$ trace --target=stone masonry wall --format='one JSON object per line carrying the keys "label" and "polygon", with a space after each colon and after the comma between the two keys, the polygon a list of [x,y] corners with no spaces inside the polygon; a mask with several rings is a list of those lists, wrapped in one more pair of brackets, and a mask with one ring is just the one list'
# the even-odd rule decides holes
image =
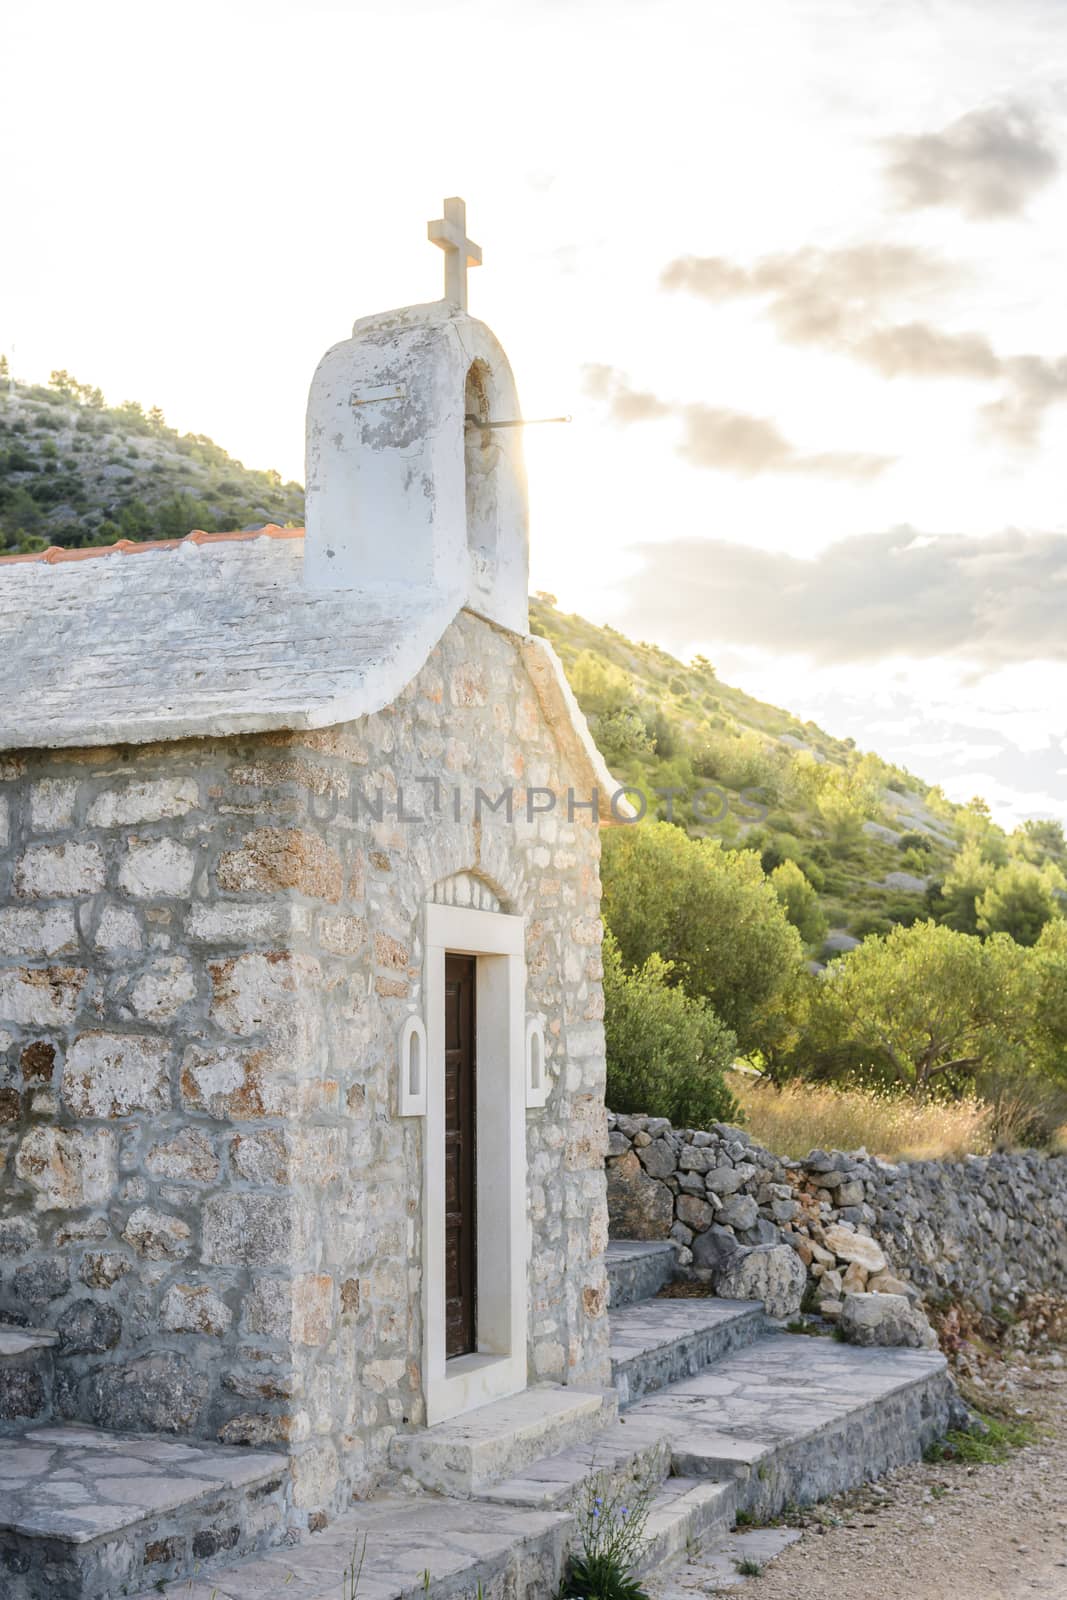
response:
{"label": "stone masonry wall", "polygon": [[[806,1267],[808,1302],[830,1318],[837,1317],[848,1293],[903,1293],[912,1299],[962,1298],[988,1309],[1029,1293],[1067,1294],[1067,1158],[1026,1152],[943,1162],[889,1163],[858,1153],[813,1151],[804,1161],[786,1160],[760,1147],[743,1130],[719,1123],[709,1130],[676,1130],[664,1119],[609,1114],[608,1201],[613,1238],[673,1238],[681,1270],[710,1279],[719,1293],[736,1293],[747,1283],[755,1295],[775,1246],[789,1245]],[[775,1287],[782,1288],[788,1278],[779,1271]]]}
{"label": "stone masonry wall", "polygon": [[[438,879],[469,871],[527,921],[528,1009],[547,1018],[547,1064],[555,1075],[547,1109],[528,1113],[531,1376],[569,1382],[607,1382],[602,1011],[597,826],[590,812],[559,807],[524,821],[525,785],[565,791],[571,779],[511,639],[464,613],[397,704],[379,715],[321,732],[0,757],[0,1321],[57,1329],[57,1415],[106,1426],[159,1429],[289,1450],[296,1509],[311,1519],[373,1486],[396,1430],[421,1425],[421,1121],[396,1118],[396,1048],[401,1022],[421,1001],[420,909]],[[500,812],[472,816],[474,784],[493,796],[515,785],[515,825]],[[356,799],[383,792],[381,821]]]}

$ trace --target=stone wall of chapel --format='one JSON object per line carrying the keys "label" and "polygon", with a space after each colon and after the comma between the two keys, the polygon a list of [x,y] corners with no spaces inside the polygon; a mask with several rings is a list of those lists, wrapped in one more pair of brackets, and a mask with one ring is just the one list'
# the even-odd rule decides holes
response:
{"label": "stone wall of chapel", "polygon": [[[603,1056],[597,825],[589,809],[567,810],[569,775],[510,638],[464,613],[396,704],[377,716],[321,732],[0,757],[0,1134],[4,1171],[0,1226],[0,1320],[55,1327],[60,1414],[104,1426],[157,1429],[289,1450],[299,1518],[330,1511],[378,1480],[395,1432],[421,1424],[421,1122],[396,1118],[396,1044],[402,1020],[421,1004],[420,908],[441,877],[472,872],[527,921],[528,1010],[543,1015],[553,1087],[546,1109],[528,1112],[531,1379],[606,1384]],[[526,818],[526,786],[554,791],[555,807]],[[474,804],[477,786],[493,801],[510,787],[514,817]]]}

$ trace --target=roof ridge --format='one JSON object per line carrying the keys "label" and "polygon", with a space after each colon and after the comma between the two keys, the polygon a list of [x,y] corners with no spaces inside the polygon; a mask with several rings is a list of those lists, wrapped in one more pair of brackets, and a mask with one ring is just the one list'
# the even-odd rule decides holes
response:
{"label": "roof ridge", "polygon": [[121,539],[110,545],[105,546],[70,548],[53,545],[41,552],[33,552],[0,557],[0,566],[30,563],[58,564],[108,556],[117,553],[128,555],[157,551],[170,551],[188,544],[196,546],[227,542],[240,542],[265,537],[275,539],[304,538],[304,527],[283,528],[275,524],[268,524],[256,529],[221,532],[209,532],[197,529],[180,539],[139,541]]}

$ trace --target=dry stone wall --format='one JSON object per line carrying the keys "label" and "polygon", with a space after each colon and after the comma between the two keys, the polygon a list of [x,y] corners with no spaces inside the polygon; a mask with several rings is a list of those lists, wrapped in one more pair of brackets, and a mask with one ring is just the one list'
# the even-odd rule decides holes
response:
{"label": "dry stone wall", "polygon": [[[441,878],[469,872],[527,922],[528,1009],[545,1017],[549,1105],[527,1115],[531,1377],[601,1385],[608,1381],[605,1269],[603,1054],[597,823],[591,810],[523,812],[527,784],[564,793],[572,779],[511,638],[462,613],[397,703],[382,714],[321,732],[0,757],[0,1321],[56,1329],[56,1415],[106,1426],[171,1431],[289,1451],[296,1509],[311,1518],[374,1484],[396,1431],[422,1424],[421,1121],[396,1116],[398,1031],[422,998],[421,908]],[[475,784],[494,797],[509,783],[516,791],[515,813],[471,810]]]}
{"label": "dry stone wall", "polygon": [[[758,1146],[744,1130],[718,1123],[708,1130],[677,1130],[664,1119],[609,1114],[608,1194],[613,1238],[671,1238],[677,1246],[679,1269],[713,1282],[717,1293],[761,1297],[760,1284],[768,1287],[779,1315],[790,1315],[803,1303],[836,1320],[852,1295],[901,1296],[913,1305],[921,1299],[964,1298],[988,1310],[1029,1293],[1067,1294],[1067,1157],[1025,1152],[942,1162],[889,1163],[858,1153],[813,1151],[804,1161],[786,1160]],[[805,1270],[799,1279],[787,1273],[776,1247],[788,1247]],[[916,1322],[913,1343],[926,1340],[925,1330]],[[896,1307],[897,1321],[907,1321],[906,1308]]]}

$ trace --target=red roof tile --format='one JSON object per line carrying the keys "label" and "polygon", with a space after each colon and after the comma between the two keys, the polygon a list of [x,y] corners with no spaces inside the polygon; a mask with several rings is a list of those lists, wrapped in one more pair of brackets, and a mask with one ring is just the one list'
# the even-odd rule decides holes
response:
{"label": "red roof tile", "polygon": [[244,541],[265,537],[276,539],[303,538],[304,528],[284,528],[270,524],[258,529],[228,532],[209,532],[194,530],[182,539],[145,541],[141,542],[122,539],[111,545],[82,548],[49,547],[46,551],[0,557],[0,565],[27,563],[55,564],[80,561],[114,554],[133,555],[149,552],[173,550],[184,544],[191,543],[197,545]]}

